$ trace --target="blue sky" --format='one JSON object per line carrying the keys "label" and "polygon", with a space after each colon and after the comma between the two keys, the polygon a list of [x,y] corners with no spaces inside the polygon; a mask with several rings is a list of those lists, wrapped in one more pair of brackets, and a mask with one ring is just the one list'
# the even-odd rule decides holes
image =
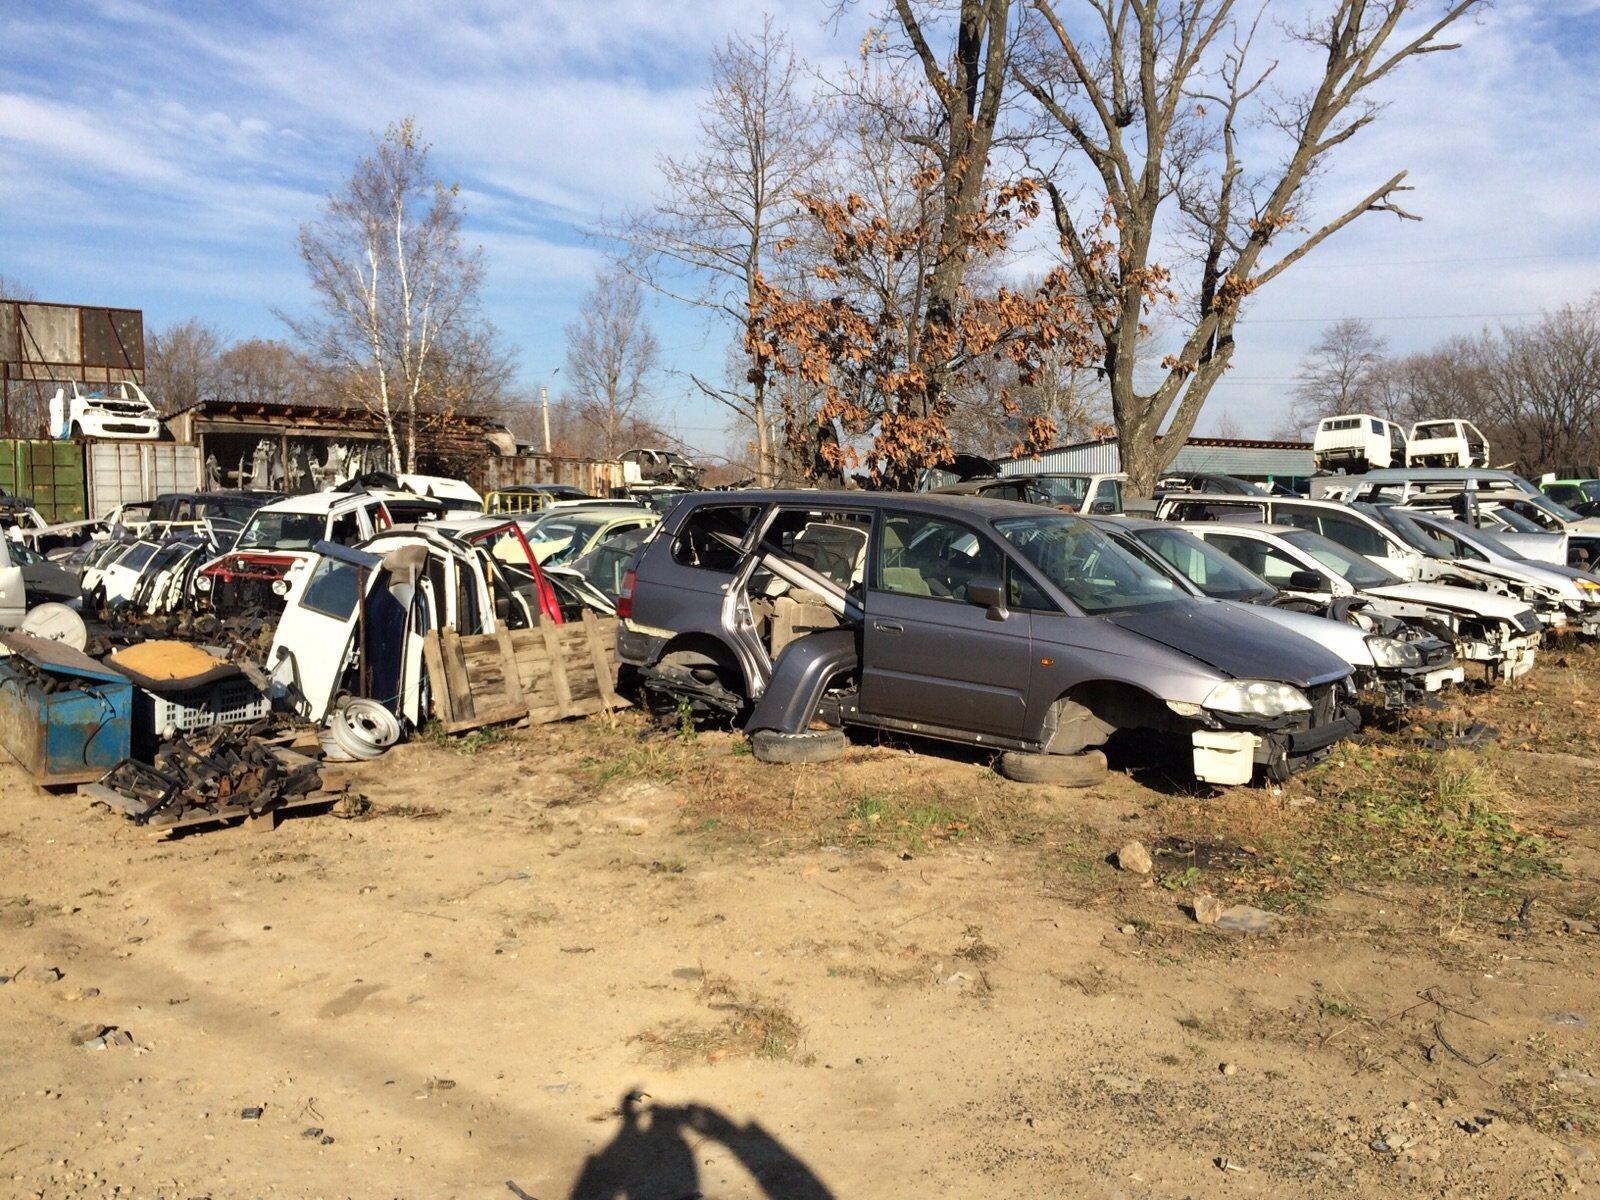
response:
{"label": "blue sky", "polygon": [[[657,154],[689,152],[708,50],[725,35],[759,26],[761,8],[744,0],[520,0],[162,3],[151,0],[2,0],[0,29],[0,269],[47,299],[141,307],[155,329],[194,314],[235,336],[283,334],[273,309],[299,310],[309,299],[293,246],[294,233],[388,121],[413,113],[435,148],[436,166],[463,187],[470,237],[486,249],[488,313],[518,351],[524,380],[532,387],[563,359],[563,334],[606,248],[585,234],[600,217],[649,200]],[[1217,391],[1203,428],[1228,413],[1247,434],[1277,428],[1298,359],[1328,320],[1366,315],[1400,351],[1483,326],[1487,314],[1522,314],[1580,299],[1600,289],[1600,0],[1504,0],[1455,36],[1465,49],[1415,63],[1386,94],[1391,111],[1352,145],[1318,187],[1327,210],[1405,166],[1416,189],[1404,199],[1422,224],[1370,215],[1261,293],[1242,329],[1233,373]],[[669,367],[717,371],[723,343],[690,312],[660,301],[652,315]],[[827,25],[827,3],[792,0],[773,9],[804,56],[824,62],[851,54],[857,34]],[[670,377],[661,388],[672,425],[690,445],[720,447],[724,420]],[[1275,0],[1274,8],[1292,13],[1302,0]]]}

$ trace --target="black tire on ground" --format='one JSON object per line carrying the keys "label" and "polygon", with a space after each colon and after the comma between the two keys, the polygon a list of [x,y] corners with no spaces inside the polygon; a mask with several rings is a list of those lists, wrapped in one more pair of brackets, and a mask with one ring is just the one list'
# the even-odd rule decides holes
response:
{"label": "black tire on ground", "polygon": [[1007,752],[1001,755],[999,772],[1007,778],[1018,782],[1080,788],[1092,786],[1101,782],[1108,774],[1105,755],[1096,749],[1075,755],[1038,754],[1018,752]]}
{"label": "black tire on ground", "polygon": [[788,734],[773,730],[758,730],[751,735],[752,754],[758,761],[777,764],[813,764],[831,761],[842,755],[848,747],[848,740],[841,729],[807,730],[798,734]]}

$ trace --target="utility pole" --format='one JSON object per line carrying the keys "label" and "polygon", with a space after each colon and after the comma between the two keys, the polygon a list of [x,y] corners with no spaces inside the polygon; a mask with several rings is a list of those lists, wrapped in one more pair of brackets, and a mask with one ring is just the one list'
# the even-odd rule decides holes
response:
{"label": "utility pole", "polygon": [[552,450],[548,394],[548,387],[541,384],[540,393],[540,399],[542,416],[543,438],[544,449],[546,454],[550,454]]}

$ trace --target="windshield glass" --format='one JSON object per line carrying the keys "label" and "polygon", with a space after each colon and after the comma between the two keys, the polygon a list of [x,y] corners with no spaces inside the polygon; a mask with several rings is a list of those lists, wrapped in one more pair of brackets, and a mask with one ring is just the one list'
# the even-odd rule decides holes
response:
{"label": "windshield glass", "polygon": [[203,511],[208,517],[221,519],[242,524],[248,521],[252,514],[262,507],[262,502],[240,498],[207,498],[202,505]]}
{"label": "windshield glass", "polygon": [[612,519],[607,515],[589,517],[574,517],[563,520],[542,523],[539,532],[540,541],[565,542],[542,560],[551,565],[562,565],[577,558],[588,548],[589,544]]}
{"label": "windshield glass", "polygon": [[1418,425],[1413,436],[1418,440],[1427,439],[1448,438],[1458,436],[1454,423],[1446,422],[1439,423],[1429,423]]}
{"label": "windshield glass", "polygon": [[1503,522],[1506,527],[1512,531],[1528,533],[1548,533],[1544,526],[1520,513],[1508,508],[1501,507],[1490,510],[1495,520]]}
{"label": "windshield glass", "polygon": [[324,538],[326,517],[321,514],[282,512],[258,512],[250,521],[240,536],[235,548],[239,550],[260,549],[308,550]]}
{"label": "windshield glass", "polygon": [[1391,505],[1377,505],[1365,503],[1358,503],[1350,506],[1369,515],[1396,534],[1409,548],[1430,558],[1444,558],[1437,546],[1410,518],[1405,512]]}
{"label": "windshield glass", "polygon": [[571,567],[584,577],[590,584],[609,598],[615,600],[621,592],[623,578],[630,562],[645,537],[645,530],[627,531],[604,542],[572,563]]}
{"label": "windshield glass", "polygon": [[994,522],[995,530],[1087,614],[1119,612],[1166,604],[1186,597],[1179,585],[1084,522],[1064,515],[1042,515],[1035,517],[1008,518]]}
{"label": "windshield glass", "polygon": [[1359,590],[1402,583],[1399,577],[1339,544],[1310,531],[1296,530],[1282,535],[1285,542],[1310,555],[1319,563]]}
{"label": "windshield glass", "polygon": [[1577,522],[1583,519],[1578,513],[1551,499],[1542,493],[1528,494],[1525,498],[1525,502],[1553,515],[1564,523]]}
{"label": "windshield glass", "polygon": [[1065,507],[1075,512],[1080,511],[1083,506],[1091,480],[1089,476],[1042,476],[1027,480],[1025,486],[1032,502]]}
{"label": "windshield glass", "polygon": [[1216,599],[1246,601],[1271,597],[1277,591],[1271,585],[1201,539],[1180,529],[1141,529],[1133,535],[1187,578],[1207,596]]}

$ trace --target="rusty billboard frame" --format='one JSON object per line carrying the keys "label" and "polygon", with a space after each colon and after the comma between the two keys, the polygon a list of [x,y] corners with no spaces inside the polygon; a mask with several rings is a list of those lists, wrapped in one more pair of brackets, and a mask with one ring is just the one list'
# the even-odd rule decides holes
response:
{"label": "rusty billboard frame", "polygon": [[11,395],[13,385],[76,382],[108,385],[127,381],[142,386],[146,372],[143,310],[105,306],[80,305],[0,298],[0,404],[7,436],[12,432]]}

